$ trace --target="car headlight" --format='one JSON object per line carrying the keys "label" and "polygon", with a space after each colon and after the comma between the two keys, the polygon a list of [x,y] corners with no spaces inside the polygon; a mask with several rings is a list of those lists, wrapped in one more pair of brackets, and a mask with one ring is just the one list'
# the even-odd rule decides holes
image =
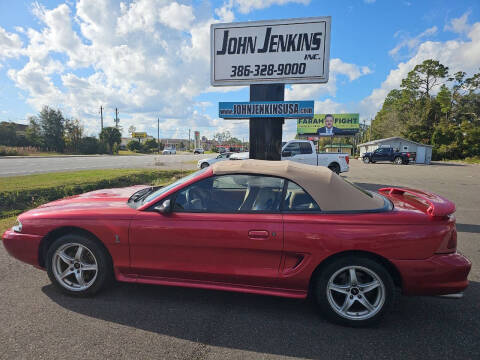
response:
{"label": "car headlight", "polygon": [[19,233],[22,231],[22,224],[17,218],[16,221],[12,228],[13,231]]}

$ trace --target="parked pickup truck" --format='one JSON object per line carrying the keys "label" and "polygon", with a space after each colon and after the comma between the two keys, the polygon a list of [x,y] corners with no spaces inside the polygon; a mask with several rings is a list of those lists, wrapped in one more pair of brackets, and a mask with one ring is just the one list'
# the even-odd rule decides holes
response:
{"label": "parked pickup truck", "polygon": [[380,147],[374,151],[365,153],[362,158],[364,163],[373,163],[377,162],[384,161],[392,162],[398,165],[407,164],[411,161],[415,163],[416,153],[410,152],[399,152],[395,151],[392,147]]}
{"label": "parked pickup truck", "polygon": [[[327,167],[337,174],[349,171],[349,155],[342,153],[317,153],[313,142],[305,140],[292,140],[285,143],[282,147],[281,160],[289,160],[306,164],[318,166],[323,166]],[[249,152],[242,152],[244,153],[233,154],[230,156],[230,160],[243,160],[249,158]]]}

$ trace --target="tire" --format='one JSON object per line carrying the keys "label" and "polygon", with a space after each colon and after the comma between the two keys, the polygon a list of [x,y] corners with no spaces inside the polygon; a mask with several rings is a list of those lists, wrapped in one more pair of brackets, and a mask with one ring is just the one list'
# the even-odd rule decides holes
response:
{"label": "tire", "polygon": [[200,167],[202,168],[200,169],[203,169],[209,166],[209,164],[205,162],[203,162]]}
{"label": "tire", "polygon": [[337,175],[340,174],[340,167],[337,163],[333,163],[328,166],[328,167],[331,171],[337,174]]}
{"label": "tire", "polygon": [[[73,296],[80,297],[93,296],[111,283],[113,279],[113,268],[111,259],[105,248],[95,240],[81,234],[71,233],[63,236],[54,241],[47,251],[46,262],[47,273],[51,281],[58,289],[67,294]],[[79,254],[78,249],[82,249]]]}
{"label": "tire", "polygon": [[[383,316],[393,302],[395,294],[392,277],[384,267],[375,261],[365,257],[348,256],[337,260],[323,269],[314,282],[315,299],[322,313],[331,321],[341,325],[353,327],[363,327],[372,325],[380,321]],[[371,287],[376,284],[377,286],[366,291],[368,283]],[[352,270],[354,271],[356,280],[351,277]],[[343,306],[350,306],[346,309],[342,309]]]}
{"label": "tire", "polygon": [[363,157],[363,162],[366,164],[370,163],[370,158],[366,157]]}
{"label": "tire", "polygon": [[394,158],[394,162],[396,165],[400,165],[404,164],[404,162],[402,158],[398,156]]}

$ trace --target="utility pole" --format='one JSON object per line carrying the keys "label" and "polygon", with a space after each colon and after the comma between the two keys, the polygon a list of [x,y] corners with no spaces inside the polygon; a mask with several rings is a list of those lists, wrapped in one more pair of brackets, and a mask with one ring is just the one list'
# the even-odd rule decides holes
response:
{"label": "utility pole", "polygon": [[101,131],[103,131],[103,108],[101,105],[100,107],[101,123]]}
{"label": "utility pole", "polygon": [[157,136],[158,154],[160,154],[160,147],[159,132],[159,116],[157,119]]}
{"label": "utility pole", "polygon": [[191,129],[189,129],[189,138],[188,147],[188,151],[192,150],[191,149]]}
{"label": "utility pole", "polygon": [[371,133],[373,122],[371,118],[371,120],[369,130],[369,143],[371,140]]}
{"label": "utility pole", "polygon": [[119,109],[115,108],[115,119],[114,121],[116,125],[114,126],[117,128],[118,128],[118,124],[120,120],[118,117],[118,110]]}

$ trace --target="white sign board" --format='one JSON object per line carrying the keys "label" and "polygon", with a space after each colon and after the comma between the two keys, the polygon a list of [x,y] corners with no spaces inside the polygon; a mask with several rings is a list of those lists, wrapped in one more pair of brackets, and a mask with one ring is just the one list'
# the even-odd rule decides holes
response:
{"label": "white sign board", "polygon": [[219,24],[211,24],[211,82],[213,86],[240,85],[278,83],[328,83],[329,69],[330,35],[331,17],[316,17],[310,18]]}

